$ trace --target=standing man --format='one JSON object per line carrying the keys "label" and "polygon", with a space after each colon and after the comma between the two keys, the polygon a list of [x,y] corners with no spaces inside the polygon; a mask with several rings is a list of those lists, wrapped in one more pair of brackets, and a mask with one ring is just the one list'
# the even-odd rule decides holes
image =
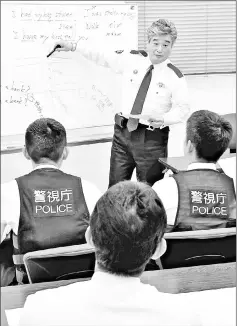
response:
{"label": "standing man", "polygon": [[[138,181],[147,181],[146,175],[151,166],[156,162],[159,157],[167,157],[167,150],[169,131],[169,126],[184,121],[189,112],[187,84],[184,77],[180,70],[172,64],[168,58],[177,37],[177,31],[175,25],[171,22],[165,19],[160,19],[153,23],[147,31],[148,41],[146,51],[135,51],[137,50],[125,51],[121,50],[109,53],[101,52],[99,43],[96,50],[80,44],[72,43],[61,41],[56,44],[62,46],[56,50],[61,51],[75,51],[76,49],[85,57],[107,67],[110,67],[118,73],[122,73],[122,99],[121,112],[115,115],[114,135],[112,144],[110,164],[109,187],[120,181],[130,179],[135,167]],[[160,167],[157,172],[156,178],[152,183],[163,178],[162,167]]]}

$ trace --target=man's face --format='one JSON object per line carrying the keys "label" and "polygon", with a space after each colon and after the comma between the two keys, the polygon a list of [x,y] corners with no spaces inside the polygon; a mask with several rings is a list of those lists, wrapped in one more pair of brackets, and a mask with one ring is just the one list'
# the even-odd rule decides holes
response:
{"label": "man's face", "polygon": [[170,35],[160,34],[151,38],[150,42],[147,45],[147,51],[149,55],[150,61],[151,59],[152,64],[157,64],[161,63],[167,59],[170,56],[172,48],[172,39]]}

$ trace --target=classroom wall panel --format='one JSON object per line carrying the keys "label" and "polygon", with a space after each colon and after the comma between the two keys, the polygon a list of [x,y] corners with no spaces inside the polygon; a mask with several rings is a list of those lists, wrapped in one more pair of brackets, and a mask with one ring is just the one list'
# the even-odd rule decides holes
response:
{"label": "classroom wall panel", "polygon": [[166,18],[174,22],[178,31],[178,38],[172,52],[171,61],[181,69],[184,74],[215,73],[232,72],[236,72],[236,53],[235,49],[236,41],[236,1],[146,1],[125,1],[128,3],[136,3],[138,6],[138,43],[140,49],[144,48],[147,40],[146,35],[146,30],[151,24],[151,23],[159,18]]}

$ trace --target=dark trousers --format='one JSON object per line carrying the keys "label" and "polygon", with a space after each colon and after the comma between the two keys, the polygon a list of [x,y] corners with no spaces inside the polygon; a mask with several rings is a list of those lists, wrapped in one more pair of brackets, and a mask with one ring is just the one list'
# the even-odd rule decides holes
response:
{"label": "dark trousers", "polygon": [[[157,181],[163,178],[164,174],[162,172],[165,168],[157,161],[159,157],[167,157],[167,150],[169,131],[169,126],[162,129],[157,128],[153,131],[147,130],[147,126],[139,124],[137,129],[130,133],[126,127],[121,127],[115,124],[114,129],[114,133],[111,152],[110,164],[109,187],[121,181],[131,179],[134,168],[136,168],[136,173],[138,181],[146,182],[151,185],[153,185]],[[152,173],[148,172],[154,167]]]}

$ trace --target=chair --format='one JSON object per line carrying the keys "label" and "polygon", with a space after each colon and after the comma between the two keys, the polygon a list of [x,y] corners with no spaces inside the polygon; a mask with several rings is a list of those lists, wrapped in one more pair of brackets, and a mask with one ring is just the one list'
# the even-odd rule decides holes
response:
{"label": "chair", "polygon": [[165,238],[167,242],[167,250],[163,256],[156,262],[160,269],[176,268],[181,267],[215,264],[221,263],[234,262],[236,259],[236,227],[232,227],[230,228],[224,228],[205,230],[191,231],[175,232],[165,233]]}
{"label": "chair", "polygon": [[89,278],[94,274],[95,259],[94,248],[86,244],[80,244],[82,245],[77,245],[61,247],[30,252],[26,253],[23,257],[23,261],[26,268],[27,273],[30,283],[34,283],[54,281],[71,279],[80,278]]}
{"label": "chair", "polygon": [[230,153],[236,153],[236,113],[230,113],[228,114],[222,115],[222,117],[228,121],[231,125],[233,129],[233,133],[232,138],[228,147],[230,149]]}

